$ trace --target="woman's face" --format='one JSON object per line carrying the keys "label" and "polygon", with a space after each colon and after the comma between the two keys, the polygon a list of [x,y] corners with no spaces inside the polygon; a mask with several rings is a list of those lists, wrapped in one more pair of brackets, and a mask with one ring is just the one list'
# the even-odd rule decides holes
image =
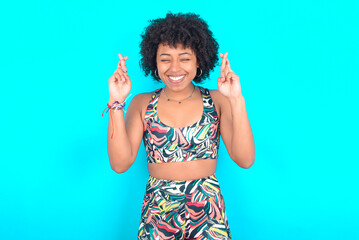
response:
{"label": "woman's face", "polygon": [[182,90],[189,86],[192,81],[196,76],[198,67],[197,58],[194,52],[191,48],[183,48],[183,45],[179,43],[176,48],[163,44],[159,44],[157,52],[157,57],[156,59],[157,63],[158,75],[165,84],[169,88],[174,91]]}

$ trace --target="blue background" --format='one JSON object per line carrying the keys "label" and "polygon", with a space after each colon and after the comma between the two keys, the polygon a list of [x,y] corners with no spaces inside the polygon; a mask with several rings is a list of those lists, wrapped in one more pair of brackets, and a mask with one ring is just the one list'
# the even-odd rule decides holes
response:
{"label": "blue background", "polygon": [[[134,164],[126,173],[118,174],[110,168],[107,152],[108,115],[100,117],[109,98],[108,79],[116,68],[119,53],[129,56],[128,71],[133,83],[131,99],[135,94],[156,89],[162,86],[145,77],[139,67],[139,51],[140,35],[150,19],[164,17],[167,11],[196,12],[206,20],[219,43],[221,52],[229,52],[232,69],[240,76],[242,89],[255,141],[256,157],[254,165],[249,169],[241,169],[229,157],[222,142],[217,172],[225,200],[229,222],[234,240],[303,239],[359,239],[358,175],[358,82],[359,78],[358,43],[358,1],[350,1],[166,1],[41,1],[22,1],[1,3],[0,12],[1,29],[0,98],[1,109],[0,182],[0,239],[136,239],[143,196],[148,175],[144,149],[142,145]],[[215,90],[219,70],[218,66],[203,86]]]}

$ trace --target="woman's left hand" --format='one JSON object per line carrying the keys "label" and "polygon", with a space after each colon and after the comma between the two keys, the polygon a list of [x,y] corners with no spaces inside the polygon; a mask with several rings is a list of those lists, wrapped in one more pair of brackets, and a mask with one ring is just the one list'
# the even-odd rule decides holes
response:
{"label": "woman's left hand", "polygon": [[228,55],[228,51],[224,54],[221,53],[219,54],[222,59],[221,68],[221,73],[219,78],[218,79],[217,83],[219,92],[223,95],[229,98],[237,98],[242,96],[241,92],[241,88],[239,78],[232,70],[230,67],[230,65],[229,61],[227,57]]}

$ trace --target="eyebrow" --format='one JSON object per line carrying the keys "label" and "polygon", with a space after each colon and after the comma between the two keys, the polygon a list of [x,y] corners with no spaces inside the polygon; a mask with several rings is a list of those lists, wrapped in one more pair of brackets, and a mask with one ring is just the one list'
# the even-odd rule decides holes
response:
{"label": "eyebrow", "polygon": [[[179,54],[180,55],[186,55],[184,54],[192,55],[192,54],[187,52],[184,52]],[[165,53],[161,53],[163,54],[160,54],[160,56],[165,55],[166,56],[170,56],[170,54]]]}

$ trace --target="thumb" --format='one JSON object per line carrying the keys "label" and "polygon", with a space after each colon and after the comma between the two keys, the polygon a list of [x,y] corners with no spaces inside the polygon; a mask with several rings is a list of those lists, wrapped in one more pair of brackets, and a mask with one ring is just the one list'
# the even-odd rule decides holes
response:
{"label": "thumb", "polygon": [[130,85],[132,84],[131,81],[130,77],[126,74],[123,76],[125,77],[125,81],[124,82]]}
{"label": "thumb", "polygon": [[219,77],[218,80],[219,82],[223,83],[225,80],[225,78],[223,77]]}

